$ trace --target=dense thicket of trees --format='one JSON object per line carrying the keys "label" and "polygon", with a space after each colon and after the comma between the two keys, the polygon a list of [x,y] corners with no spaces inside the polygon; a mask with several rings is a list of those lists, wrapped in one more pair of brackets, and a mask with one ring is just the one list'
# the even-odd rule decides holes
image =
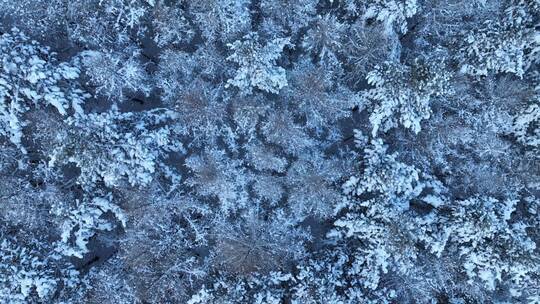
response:
{"label": "dense thicket of trees", "polygon": [[540,0],[0,0],[0,303],[182,303],[197,304],[252,303],[331,304],[380,303],[540,303]]}

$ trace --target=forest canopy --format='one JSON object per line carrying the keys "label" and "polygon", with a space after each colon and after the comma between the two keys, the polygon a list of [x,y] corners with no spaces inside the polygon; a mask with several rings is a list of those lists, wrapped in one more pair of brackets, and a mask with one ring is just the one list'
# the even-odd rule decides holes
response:
{"label": "forest canopy", "polygon": [[498,303],[540,303],[540,0],[4,0],[0,0],[0,303],[104,304],[155,303],[217,304]]}

